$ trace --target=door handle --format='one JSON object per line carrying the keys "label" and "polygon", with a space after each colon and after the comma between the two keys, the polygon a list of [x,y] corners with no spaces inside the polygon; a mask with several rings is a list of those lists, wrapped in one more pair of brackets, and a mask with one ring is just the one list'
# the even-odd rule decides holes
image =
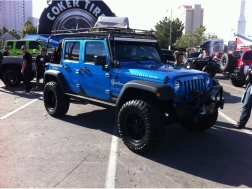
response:
{"label": "door handle", "polygon": [[63,68],[68,69],[69,67],[70,66],[67,65],[63,66]]}
{"label": "door handle", "polygon": [[89,72],[89,69],[86,67],[80,69],[85,72]]}

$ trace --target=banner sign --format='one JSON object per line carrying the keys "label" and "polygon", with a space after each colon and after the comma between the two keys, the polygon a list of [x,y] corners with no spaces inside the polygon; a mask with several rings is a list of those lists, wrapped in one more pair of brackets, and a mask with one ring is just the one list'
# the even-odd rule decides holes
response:
{"label": "banner sign", "polygon": [[87,0],[61,0],[63,1],[55,0],[51,0],[48,6],[43,11],[39,20],[38,30],[38,34],[51,34],[51,31],[60,30],[66,30],[73,29],[90,28],[94,26],[99,16],[115,16],[108,6],[101,0],[97,1]]}

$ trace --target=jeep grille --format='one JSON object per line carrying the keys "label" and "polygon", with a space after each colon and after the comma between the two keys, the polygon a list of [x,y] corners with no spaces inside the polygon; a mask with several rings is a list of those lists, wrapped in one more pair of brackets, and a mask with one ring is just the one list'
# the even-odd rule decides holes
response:
{"label": "jeep grille", "polygon": [[192,79],[194,80],[190,80],[184,81],[185,92],[186,98],[186,99],[190,98],[193,91],[206,91],[206,84],[204,79]]}

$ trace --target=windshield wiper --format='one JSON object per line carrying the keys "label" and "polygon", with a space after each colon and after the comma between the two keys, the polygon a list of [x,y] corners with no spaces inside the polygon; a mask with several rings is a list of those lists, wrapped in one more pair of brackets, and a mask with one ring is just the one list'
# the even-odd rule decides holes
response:
{"label": "windshield wiper", "polygon": [[154,59],[153,59],[146,57],[141,57],[141,59],[146,60],[150,60],[154,61],[159,64],[160,62]]}
{"label": "windshield wiper", "polygon": [[139,61],[128,57],[119,57],[121,56],[115,58],[120,58],[122,59],[138,62],[136,63],[141,64]]}

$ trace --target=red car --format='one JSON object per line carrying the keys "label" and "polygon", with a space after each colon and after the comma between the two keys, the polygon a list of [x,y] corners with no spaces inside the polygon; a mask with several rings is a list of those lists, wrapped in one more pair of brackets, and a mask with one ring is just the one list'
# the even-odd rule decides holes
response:
{"label": "red car", "polygon": [[230,54],[226,54],[226,53],[222,55],[220,63],[220,68],[224,75],[228,76],[231,83],[233,85],[237,87],[242,87],[245,83],[246,85],[246,76],[244,72],[244,67],[247,66],[252,67],[252,50],[248,50],[244,51],[235,51]]}

